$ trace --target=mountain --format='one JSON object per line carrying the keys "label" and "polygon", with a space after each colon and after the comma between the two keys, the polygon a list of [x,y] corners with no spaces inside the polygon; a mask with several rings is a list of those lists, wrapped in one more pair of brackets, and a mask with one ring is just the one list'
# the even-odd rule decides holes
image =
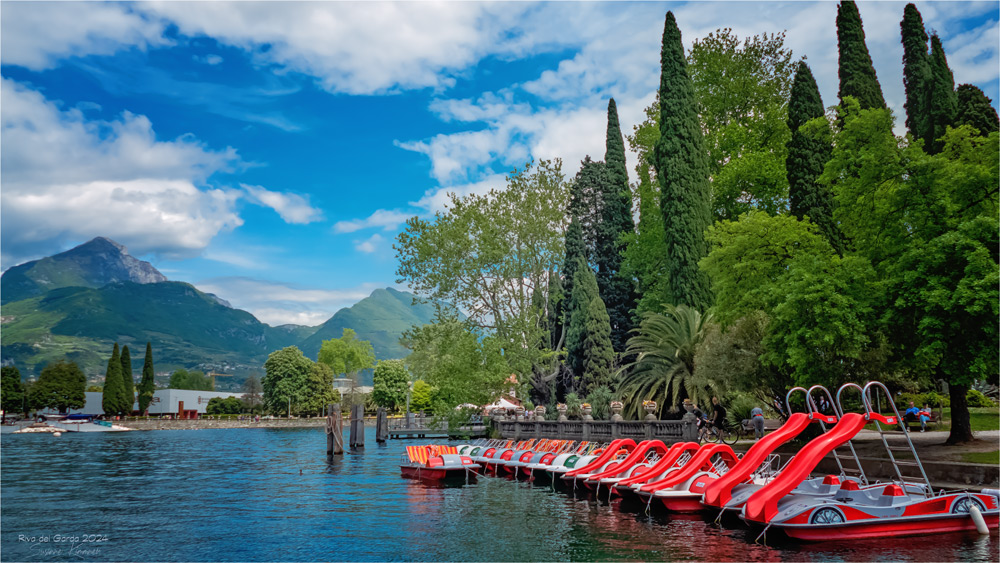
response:
{"label": "mountain", "polygon": [[124,246],[104,237],[99,237],[62,253],[9,268],[0,278],[0,303],[7,303],[38,296],[55,289],[74,286],[78,287],[99,288],[114,282],[130,282],[144,284],[164,282],[168,279],[149,263],[130,256]]}
{"label": "mountain", "polygon": [[376,290],[368,297],[360,301],[351,307],[342,309],[322,325],[310,336],[302,341],[299,346],[305,355],[311,358],[317,358],[323,340],[341,338],[344,328],[350,328],[356,331],[358,339],[371,341],[377,359],[395,359],[405,357],[409,352],[399,344],[399,339],[403,332],[414,326],[430,323],[435,315],[435,306],[429,303],[413,304],[414,294],[387,288]]}

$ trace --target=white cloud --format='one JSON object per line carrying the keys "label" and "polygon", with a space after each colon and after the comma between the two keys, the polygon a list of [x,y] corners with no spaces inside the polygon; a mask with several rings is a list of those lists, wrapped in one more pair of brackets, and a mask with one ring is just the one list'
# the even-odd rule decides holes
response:
{"label": "white cloud", "polygon": [[234,209],[239,192],[199,187],[210,174],[240,164],[235,150],[212,151],[188,135],[172,141],[157,141],[148,118],[126,112],[116,121],[88,121],[78,109],[62,110],[35,90],[5,78],[0,86],[0,101],[3,105],[0,162],[3,172],[2,201],[2,244],[4,265],[61,250],[65,242],[86,240],[101,234],[126,244],[137,256],[151,251],[172,256],[195,254],[204,248],[216,234],[243,224]]}
{"label": "white cloud", "polygon": [[308,197],[296,194],[271,191],[259,186],[240,184],[240,186],[246,193],[251,202],[274,209],[285,222],[292,224],[306,224],[322,220],[323,212],[311,206]]}
{"label": "white cloud", "polygon": [[203,57],[195,57],[196,61],[212,66],[219,65],[224,61],[223,57],[216,54],[209,54]]}
{"label": "white cloud", "polygon": [[299,324],[314,326],[326,321],[339,309],[350,306],[366,297],[375,289],[385,285],[374,283],[366,283],[352,288],[324,289],[294,286],[290,284],[244,277],[221,277],[204,280],[194,284],[199,290],[216,295],[229,301],[234,307],[248,311],[260,320],[273,326],[284,324]]}
{"label": "white cloud", "polygon": [[119,3],[74,2],[4,2],[0,7],[0,60],[5,64],[21,65],[34,70],[43,70],[55,67],[61,58],[90,55],[109,55],[129,46],[145,47],[165,45],[171,43],[163,35],[165,23],[132,10],[128,5]]}
{"label": "white cloud", "polygon": [[394,210],[388,210],[380,209],[373,212],[368,218],[355,220],[339,221],[333,225],[333,231],[336,233],[351,233],[359,230],[376,227],[382,228],[385,231],[391,231],[397,228],[415,214]]}
{"label": "white cloud", "polygon": [[492,174],[476,182],[433,189],[428,191],[420,200],[411,203],[411,205],[422,208],[428,213],[432,213],[445,210],[450,203],[452,194],[461,197],[473,194],[483,194],[488,192],[492,189],[503,189],[506,185],[506,177],[501,174]]}
{"label": "white cloud", "polygon": [[354,241],[356,250],[365,253],[372,253],[378,250],[380,243],[385,239],[376,232],[367,239]]}

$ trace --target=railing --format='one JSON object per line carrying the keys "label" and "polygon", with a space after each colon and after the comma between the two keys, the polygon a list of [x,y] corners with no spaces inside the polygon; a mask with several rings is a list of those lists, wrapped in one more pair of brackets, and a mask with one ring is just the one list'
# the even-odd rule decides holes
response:
{"label": "railing", "polygon": [[541,438],[596,441],[604,442],[620,438],[629,438],[637,440],[656,439],[669,443],[684,441],[697,441],[697,428],[694,422],[681,420],[659,421],[559,421],[492,420],[493,427],[504,439],[516,439]]}

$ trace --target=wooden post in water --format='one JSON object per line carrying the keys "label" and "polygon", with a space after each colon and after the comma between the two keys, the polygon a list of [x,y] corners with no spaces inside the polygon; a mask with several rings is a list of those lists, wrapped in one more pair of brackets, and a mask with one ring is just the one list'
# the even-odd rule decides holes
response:
{"label": "wooden post in water", "polygon": [[377,411],[376,430],[376,443],[382,443],[386,442],[388,435],[388,424],[386,411],[384,407],[379,407]]}
{"label": "wooden post in water", "polygon": [[342,455],[344,451],[343,430],[341,412],[341,405],[338,403],[328,405],[328,412],[326,424],[327,442],[327,456]]}
{"label": "wooden post in water", "polygon": [[352,406],[351,425],[350,446],[353,448],[364,448],[364,404],[356,404]]}

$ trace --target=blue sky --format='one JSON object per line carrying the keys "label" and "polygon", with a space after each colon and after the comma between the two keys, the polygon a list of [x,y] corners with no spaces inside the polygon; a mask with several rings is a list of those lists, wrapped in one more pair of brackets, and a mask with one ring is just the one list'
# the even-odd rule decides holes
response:
{"label": "blue sky", "polygon": [[[272,323],[318,324],[377,288],[396,284],[393,240],[408,216],[428,216],[443,207],[448,192],[469,193],[504,187],[504,173],[532,158],[562,158],[568,176],[586,154],[603,156],[606,100],[615,96],[625,132],[639,122],[658,85],[659,44],[665,11],[674,10],[686,45],[720,27],[731,27],[740,36],[787,30],[786,45],[810,63],[827,106],[837,102],[835,2],[537,3],[165,2],[135,3],[3,2],[0,6],[0,119],[0,264],[3,268],[61,251],[99,235],[113,238],[175,280],[189,281]],[[957,83],[974,83],[996,102],[1000,96],[1000,2],[917,2],[928,30],[940,33]],[[904,115],[899,24],[905,2],[860,2],[860,9],[876,69],[890,107]]]}

